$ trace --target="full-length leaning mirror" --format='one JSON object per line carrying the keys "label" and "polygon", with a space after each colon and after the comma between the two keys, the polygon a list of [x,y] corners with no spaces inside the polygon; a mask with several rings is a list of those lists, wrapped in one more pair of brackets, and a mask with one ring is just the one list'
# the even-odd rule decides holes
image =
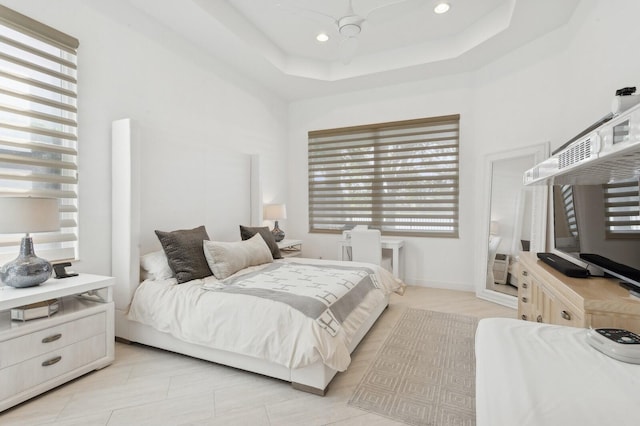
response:
{"label": "full-length leaning mirror", "polygon": [[547,157],[549,149],[549,143],[542,143],[517,149],[495,153],[487,156],[484,169],[485,183],[482,198],[483,202],[482,219],[477,245],[477,272],[476,293],[478,297],[508,306],[517,307],[517,297],[518,283],[516,271],[519,251],[544,251],[547,198],[547,186],[535,186],[525,187],[522,182],[524,172]]}

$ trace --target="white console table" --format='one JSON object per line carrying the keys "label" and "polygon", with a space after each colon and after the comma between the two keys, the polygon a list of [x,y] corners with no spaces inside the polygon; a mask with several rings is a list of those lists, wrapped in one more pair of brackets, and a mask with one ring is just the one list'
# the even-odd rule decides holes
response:
{"label": "white console table", "polygon": [[[404,241],[405,240],[385,237],[381,237],[381,245],[382,249],[388,249],[392,250],[392,272],[395,278],[403,279],[401,258],[403,251]],[[347,258],[345,259],[345,252],[351,248],[351,241],[348,239],[342,239],[338,241],[338,259],[342,260],[351,260]]]}
{"label": "white console table", "polygon": [[[115,283],[115,278],[88,274],[61,279],[50,279],[41,285],[27,288],[16,288],[0,285],[0,384],[0,412],[8,408],[89,372],[109,365],[114,359],[114,304],[112,298],[112,287]],[[58,298],[60,309],[50,316],[22,322],[11,320],[11,309]]]}

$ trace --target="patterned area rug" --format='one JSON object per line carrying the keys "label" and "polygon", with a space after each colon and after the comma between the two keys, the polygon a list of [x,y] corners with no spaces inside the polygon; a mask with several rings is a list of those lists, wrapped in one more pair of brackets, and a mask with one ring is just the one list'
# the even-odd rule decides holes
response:
{"label": "patterned area rug", "polygon": [[355,390],[348,404],[407,424],[424,426],[475,425],[475,366],[474,341],[478,318],[416,309],[406,309]]}

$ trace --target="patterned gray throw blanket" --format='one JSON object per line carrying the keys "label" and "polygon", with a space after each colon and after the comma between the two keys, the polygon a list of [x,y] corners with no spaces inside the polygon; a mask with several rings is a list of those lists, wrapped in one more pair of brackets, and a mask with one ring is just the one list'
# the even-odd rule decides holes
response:
{"label": "patterned gray throw blanket", "polygon": [[231,277],[219,282],[215,285],[205,285],[205,289],[219,292],[250,295],[284,303],[315,320],[328,332],[333,336],[337,334],[342,323],[370,291],[379,287],[374,270],[364,267],[330,266],[299,263],[273,263],[262,269],[236,277]]}

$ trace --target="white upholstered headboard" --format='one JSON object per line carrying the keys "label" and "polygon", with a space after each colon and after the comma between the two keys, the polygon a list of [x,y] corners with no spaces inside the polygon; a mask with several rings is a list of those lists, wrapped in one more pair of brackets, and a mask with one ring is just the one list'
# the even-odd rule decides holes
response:
{"label": "white upholstered headboard", "polygon": [[139,282],[139,258],[141,254],[162,249],[153,230],[189,229],[202,225],[206,226],[210,238],[220,241],[240,240],[238,225],[255,225],[261,222],[261,204],[259,182],[259,162],[257,156],[221,148],[215,141],[197,141],[183,140],[164,143],[145,139],[136,123],[129,118],[113,122],[112,129],[112,274],[116,279],[114,298],[116,306],[116,335],[120,321]]}

